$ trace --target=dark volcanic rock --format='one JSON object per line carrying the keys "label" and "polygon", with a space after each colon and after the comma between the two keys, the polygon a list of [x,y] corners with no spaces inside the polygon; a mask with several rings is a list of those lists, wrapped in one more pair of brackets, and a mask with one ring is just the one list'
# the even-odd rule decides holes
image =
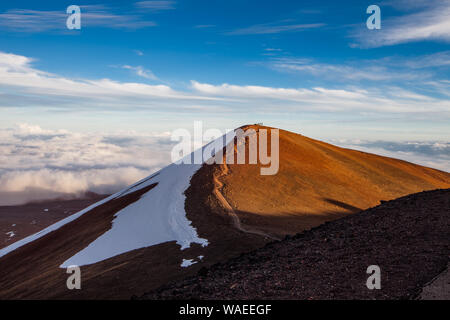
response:
{"label": "dark volcanic rock", "polygon": [[[173,283],[156,291],[146,294],[142,299],[243,299],[407,299],[416,298],[420,293],[424,285],[445,269],[449,260],[450,236],[450,189],[418,193],[387,202],[367,210],[323,225],[279,242],[270,243],[263,248],[221,264],[214,265],[208,271],[204,270],[196,276],[177,283]],[[381,290],[369,290],[366,285],[366,281],[369,276],[366,272],[368,265],[378,265],[381,269]]]}

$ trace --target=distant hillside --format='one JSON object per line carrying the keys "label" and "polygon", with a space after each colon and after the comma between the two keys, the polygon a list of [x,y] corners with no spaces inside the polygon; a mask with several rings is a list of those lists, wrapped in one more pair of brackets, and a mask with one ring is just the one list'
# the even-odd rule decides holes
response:
{"label": "distant hillside", "polygon": [[90,192],[81,198],[68,200],[62,199],[41,201],[37,201],[22,205],[6,206],[0,206],[0,249],[9,245],[39,231],[52,224],[87,207],[88,206],[106,197],[106,195],[101,195]]}

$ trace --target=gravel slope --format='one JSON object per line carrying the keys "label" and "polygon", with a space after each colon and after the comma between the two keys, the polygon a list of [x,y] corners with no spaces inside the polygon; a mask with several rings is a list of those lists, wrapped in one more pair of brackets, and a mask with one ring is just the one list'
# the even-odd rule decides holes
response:
{"label": "gravel slope", "polygon": [[[444,189],[418,193],[387,202],[367,210],[323,225],[279,242],[270,243],[263,248],[221,264],[214,265],[209,270],[203,269],[196,276],[144,295],[142,299],[354,299],[408,299],[417,298],[425,285],[446,269],[449,260],[450,236],[450,189]],[[366,270],[369,265],[378,265],[381,269],[381,290],[369,290],[366,286],[367,277]]]}

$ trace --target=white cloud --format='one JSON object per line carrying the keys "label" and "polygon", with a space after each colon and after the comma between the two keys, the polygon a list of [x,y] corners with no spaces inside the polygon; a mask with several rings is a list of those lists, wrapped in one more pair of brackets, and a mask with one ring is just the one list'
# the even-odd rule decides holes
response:
{"label": "white cloud", "polygon": [[395,61],[395,64],[402,64],[407,67],[414,69],[432,68],[437,67],[450,67],[450,51],[443,51],[427,55],[424,55],[408,59],[404,61]]}
{"label": "white cloud", "polygon": [[216,25],[208,24],[204,25],[195,25],[194,28],[199,29],[205,29],[212,28],[216,27]]}
{"label": "white cloud", "polygon": [[155,80],[153,81],[159,80],[153,73],[151,70],[148,70],[142,67],[143,66],[138,66],[134,67],[134,66],[125,65],[121,67],[125,69],[131,70],[137,75],[144,78],[151,80]]}
{"label": "white cloud", "polygon": [[275,34],[285,32],[297,32],[306,30],[319,28],[325,26],[325,23],[302,24],[288,24],[271,23],[267,24],[261,24],[255,25],[248,27],[234,30],[226,33],[228,35],[244,35],[265,34]]}
{"label": "white cloud", "polygon": [[349,112],[354,111],[365,112],[363,111],[402,113],[423,113],[440,112],[442,117],[450,117],[450,101],[437,99],[394,87],[379,89],[363,89],[359,88],[333,89],[318,87],[307,89],[277,88],[258,86],[242,86],[226,84],[218,85],[207,84],[191,81],[192,88],[199,94],[227,98],[235,98],[241,101],[257,101],[260,111],[268,107],[270,111],[276,112],[275,108],[283,104],[283,112],[289,112],[293,110],[314,111]]}
{"label": "white cloud", "polygon": [[[59,11],[45,11],[25,9],[12,9],[0,14],[0,29],[2,29],[19,32],[31,32],[62,31],[67,31],[66,25],[66,21],[68,17],[64,9]],[[82,27],[102,27],[118,29],[138,29],[147,27],[156,26],[155,22],[143,19],[141,16],[133,14],[114,13],[110,8],[102,5],[86,5],[81,7],[81,17]]]}
{"label": "white cloud", "polygon": [[139,8],[151,11],[155,11],[170,10],[175,9],[175,6],[176,2],[174,1],[140,1],[135,3],[135,5]]}
{"label": "white cloud", "polygon": [[[0,52],[0,86],[11,87],[30,93],[51,96],[58,96],[81,97],[84,99],[92,99],[98,101],[109,101],[113,98],[122,97],[130,99],[144,100],[149,98],[186,99],[204,99],[201,97],[197,97],[173,90],[169,87],[165,85],[151,85],[140,83],[127,83],[119,82],[108,79],[93,80],[83,79],[71,79],[62,77],[39,70],[35,69],[30,65],[33,60],[22,56]],[[142,75],[149,75],[144,69],[140,69]],[[139,68],[134,70],[140,72]],[[114,101],[110,103],[114,106]]]}
{"label": "white cloud", "polygon": [[[100,193],[111,193],[135,182],[170,163],[171,150],[176,142],[171,141],[171,132],[138,133],[133,131],[109,133],[78,133],[65,130],[52,130],[44,129],[39,126],[22,123],[10,128],[0,129],[0,205],[12,205],[25,203],[32,200],[50,199],[60,197],[74,197],[82,195],[88,191]],[[450,143],[443,141],[404,142],[345,140],[330,140],[333,144],[401,159],[443,170],[450,171]]]}
{"label": "white cloud", "polygon": [[[408,11],[413,10],[415,11],[393,18],[389,18],[384,19],[382,9],[382,28],[373,32],[366,29],[360,30],[354,34],[361,47],[377,47],[417,41],[434,40],[446,42],[450,42],[450,0],[432,0],[428,1],[408,2],[403,1],[393,6],[399,9]],[[391,5],[392,3],[386,1],[386,5]]]}
{"label": "white cloud", "polygon": [[288,57],[270,59],[262,64],[278,71],[302,74],[302,75],[309,74],[320,79],[332,79],[336,81],[358,81],[362,80],[390,82],[395,81],[413,81],[417,84],[417,79],[422,82],[435,77],[438,72],[450,67],[450,51],[442,51],[426,55],[422,55],[411,57],[389,56],[380,59],[362,60],[349,60],[339,63],[331,63],[321,62],[316,59]]}
{"label": "white cloud", "polygon": [[112,134],[91,133],[87,134],[70,132],[63,130],[46,130],[36,125],[20,124],[12,128],[0,129],[0,205],[23,203],[30,200],[55,197],[63,195],[80,195],[88,191],[100,193],[110,193],[137,181],[164,166],[170,163],[170,151],[174,143],[170,139],[170,133],[151,133],[145,134],[133,132],[120,132]]}
{"label": "white cloud", "polygon": [[378,81],[408,80],[423,79],[431,76],[428,74],[408,71],[396,72],[399,70],[394,70],[386,65],[380,64],[380,61],[370,61],[358,62],[358,66],[350,62],[346,64],[334,64],[320,63],[310,59],[282,58],[274,59],[268,65],[275,70],[296,73],[310,74],[316,77],[320,77],[330,79],[334,79],[340,81],[346,81],[350,80],[357,81],[361,80]]}
{"label": "white cloud", "polygon": [[[238,112],[244,104],[249,112],[264,112],[279,113],[307,111],[314,112],[343,112],[362,113],[369,111],[376,112],[411,114],[423,113],[426,117],[435,116],[444,119],[449,117],[450,108],[448,99],[441,99],[391,85],[372,87],[345,86],[329,88],[321,86],[309,88],[288,88],[251,85],[213,84],[191,81],[191,86],[182,91],[172,89],[169,85],[161,84],[153,85],[135,82],[121,82],[108,79],[93,80],[89,79],[71,79],[37,69],[32,66],[33,59],[22,56],[0,52],[0,86],[2,94],[0,102],[0,108],[44,108],[48,110],[55,108],[60,111],[69,110],[73,112],[102,110],[150,110],[170,112],[186,111],[192,114],[206,112],[211,113]],[[144,68],[128,67],[142,76],[153,77]],[[440,86],[439,91],[449,90],[444,86]]]}

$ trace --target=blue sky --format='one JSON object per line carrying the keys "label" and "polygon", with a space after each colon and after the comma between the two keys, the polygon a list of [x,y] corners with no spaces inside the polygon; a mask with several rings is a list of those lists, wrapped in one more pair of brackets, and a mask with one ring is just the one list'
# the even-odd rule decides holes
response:
{"label": "blue sky", "polygon": [[[355,146],[418,162],[448,170],[450,125],[450,0],[314,1],[221,1],[207,0],[149,1],[17,1],[0,2],[0,135],[9,150],[2,150],[6,162],[0,164],[0,183],[3,170],[48,169],[48,154],[55,155],[61,148],[61,134],[68,139],[63,145],[70,149],[80,148],[80,136],[96,140],[90,146],[113,141],[108,152],[125,146],[116,141],[133,141],[133,153],[148,140],[155,153],[168,152],[167,133],[178,128],[191,129],[194,121],[203,121],[206,128],[231,129],[247,123],[260,122],[342,145]],[[8,165],[12,158],[4,155],[21,154],[30,148],[44,147],[52,149],[43,155],[34,168],[22,168],[23,159]],[[81,6],[81,30],[68,30],[66,8],[73,4]],[[374,3],[381,8],[381,30],[368,30],[366,8]],[[131,166],[142,171],[159,167],[155,162],[137,165],[127,158],[111,164],[110,168]],[[105,160],[94,159],[93,152],[85,159],[82,154],[70,155],[87,163]],[[65,157],[60,166],[75,166]],[[29,146],[30,135],[41,142]],[[49,148],[55,138],[54,149]],[[438,160],[436,152],[444,157]]]}
{"label": "blue sky", "polygon": [[[127,129],[134,122],[134,128],[140,130],[158,130],[179,127],[187,120],[203,120],[213,127],[233,127],[246,122],[266,122],[288,129],[305,128],[307,134],[321,138],[358,134],[370,138],[379,138],[382,130],[393,139],[423,139],[448,137],[449,103],[449,1],[322,1],[215,1],[186,0],[182,1],[115,1],[108,4],[104,0],[79,3],[82,14],[82,30],[67,30],[65,26],[67,3],[60,1],[25,1],[3,2],[0,6],[0,52],[25,57],[24,67],[31,73],[49,73],[63,81],[76,81],[74,88],[86,82],[107,79],[121,86],[130,83],[149,85],[147,94],[137,101],[123,94],[110,99],[115,101],[98,101],[93,95],[107,95],[112,88],[101,90],[92,89],[88,99],[84,90],[61,94],[56,89],[49,94],[52,85],[57,87],[60,81],[52,81],[48,90],[7,82],[13,71],[5,75],[1,85],[2,127],[17,122],[33,122],[52,128],[63,127],[78,130],[109,130],[115,128]],[[366,29],[367,8],[372,3],[381,7],[382,30]],[[245,86],[256,86],[255,92],[249,96]],[[151,94],[159,88],[172,92]],[[296,93],[282,93],[283,89],[300,91]]]}

